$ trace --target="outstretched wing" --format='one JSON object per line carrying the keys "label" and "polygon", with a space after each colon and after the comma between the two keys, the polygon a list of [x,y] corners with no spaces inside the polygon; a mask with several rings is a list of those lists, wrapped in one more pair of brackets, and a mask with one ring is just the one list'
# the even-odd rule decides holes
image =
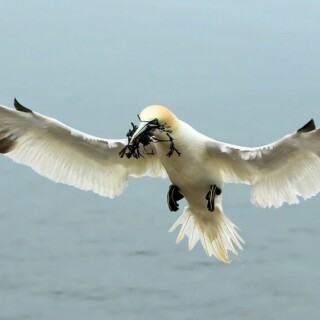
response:
{"label": "outstretched wing", "polygon": [[313,119],[304,126],[295,133],[288,135],[276,142],[268,145],[256,148],[246,148],[223,143],[213,140],[207,142],[209,155],[210,154],[212,163],[220,170],[222,181],[227,182],[240,182],[252,185],[251,200],[253,203],[262,207],[279,207],[284,203],[294,204],[299,202],[298,195],[306,199],[316,195],[320,190],[320,130],[315,128]]}
{"label": "outstretched wing", "polygon": [[88,135],[67,126],[58,121],[35,112],[21,105],[15,99],[15,110],[0,105],[0,152],[19,163],[27,165],[40,174],[56,182],[64,183],[85,190],[90,190],[102,196],[113,197],[122,193],[127,183],[128,176],[165,176],[165,171],[158,159],[157,155],[141,157],[137,159],[124,157],[120,158],[119,153],[127,143],[126,139],[119,140],[103,139]]}

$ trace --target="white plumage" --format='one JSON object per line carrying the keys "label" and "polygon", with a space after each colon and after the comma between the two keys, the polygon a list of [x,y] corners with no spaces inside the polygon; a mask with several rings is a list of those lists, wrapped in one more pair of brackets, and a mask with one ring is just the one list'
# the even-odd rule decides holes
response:
{"label": "white plumage", "polygon": [[[127,139],[112,140],[94,137],[75,130],[57,121],[27,109],[15,101],[16,110],[0,106],[0,152],[17,162],[27,165],[40,174],[54,181],[71,185],[84,190],[90,190],[102,196],[113,197],[121,194],[124,190],[129,176],[141,176],[168,177],[181,196],[186,198],[188,205],[181,216],[172,227],[170,231],[181,225],[177,240],[178,243],[187,235],[189,249],[192,249],[199,240],[208,256],[212,255],[225,262],[229,262],[228,250],[236,254],[236,247],[240,249],[243,241],[237,232],[237,228],[222,211],[222,194],[218,193],[213,198],[206,196],[213,186],[223,190],[224,183],[245,183],[251,185],[251,201],[256,205],[263,207],[279,207],[284,203],[294,204],[299,202],[299,196],[306,199],[316,195],[320,190],[320,130],[315,128],[313,120],[293,134],[288,135],[276,142],[259,148],[245,148],[220,142],[206,137],[178,118],[167,108],[160,106],[151,106],[144,109],[140,115],[141,123],[131,139],[130,145],[148,132],[151,143],[144,148],[140,145],[139,151],[143,157],[120,157],[119,153],[127,144]],[[209,212],[208,201],[213,201],[214,211]]]}

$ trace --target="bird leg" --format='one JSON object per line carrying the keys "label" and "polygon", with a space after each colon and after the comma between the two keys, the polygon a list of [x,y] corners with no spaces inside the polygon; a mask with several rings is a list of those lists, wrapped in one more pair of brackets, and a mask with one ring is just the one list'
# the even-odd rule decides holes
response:
{"label": "bird leg", "polygon": [[170,185],[169,190],[167,194],[167,201],[169,208],[170,211],[178,211],[179,207],[178,203],[176,202],[178,201],[184,198],[184,197],[179,191],[178,187],[174,185]]}
{"label": "bird leg", "polygon": [[214,203],[216,194],[217,195],[220,195],[222,191],[221,190],[221,189],[214,184],[210,186],[210,189],[206,196],[206,200],[208,200],[207,207],[210,212],[213,212],[214,210],[215,203]]}

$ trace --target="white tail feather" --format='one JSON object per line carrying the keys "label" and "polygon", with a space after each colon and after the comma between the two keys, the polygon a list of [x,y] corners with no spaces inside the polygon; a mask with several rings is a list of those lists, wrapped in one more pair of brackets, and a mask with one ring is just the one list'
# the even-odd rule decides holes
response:
{"label": "white tail feather", "polygon": [[237,228],[222,211],[221,207],[216,204],[214,212],[210,212],[207,210],[201,210],[190,207],[189,206],[185,208],[183,213],[169,230],[171,232],[181,225],[179,233],[177,237],[176,244],[183,240],[186,235],[188,238],[188,246],[189,250],[193,249],[199,240],[208,256],[214,255],[217,259],[221,260],[227,263],[231,262],[228,254],[228,250],[236,254],[237,254],[235,246],[242,250],[241,242],[243,245],[244,242],[236,230]]}

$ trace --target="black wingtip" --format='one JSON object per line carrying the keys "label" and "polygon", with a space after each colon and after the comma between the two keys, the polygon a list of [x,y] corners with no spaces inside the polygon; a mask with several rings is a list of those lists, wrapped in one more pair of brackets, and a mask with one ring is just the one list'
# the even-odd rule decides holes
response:
{"label": "black wingtip", "polygon": [[316,128],[315,124],[313,119],[311,119],[311,120],[298,130],[296,131],[299,132],[309,132],[315,130]]}
{"label": "black wingtip", "polygon": [[14,107],[19,111],[28,113],[32,113],[32,110],[25,107],[18,102],[16,98],[14,98]]}

